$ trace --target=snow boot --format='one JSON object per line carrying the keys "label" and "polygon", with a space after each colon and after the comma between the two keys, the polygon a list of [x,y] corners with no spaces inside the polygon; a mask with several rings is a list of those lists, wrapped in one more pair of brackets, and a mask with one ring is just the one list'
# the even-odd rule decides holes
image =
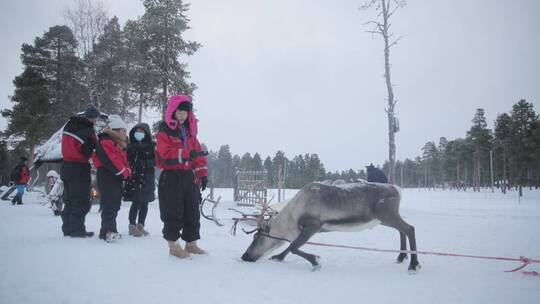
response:
{"label": "snow boot", "polygon": [[186,251],[192,254],[195,254],[202,255],[206,254],[206,251],[205,251],[199,247],[198,246],[195,240],[192,242],[187,242],[185,248]]}
{"label": "snow boot", "polygon": [[143,236],[143,232],[138,229],[138,226],[130,224],[129,223],[128,230],[128,234],[133,236],[135,237],[139,237]]}
{"label": "snow boot", "polygon": [[149,234],[149,232],[144,229],[144,225],[140,223],[138,223],[137,226],[136,226],[139,231],[143,233],[144,236],[148,236]]}
{"label": "snow boot", "polygon": [[18,200],[18,196],[14,196],[16,197],[13,197],[12,201],[11,199],[12,205],[13,205],[17,204]]}
{"label": "snow boot", "polygon": [[178,242],[171,243],[169,243],[169,251],[170,255],[174,256],[181,259],[185,259],[190,257],[189,253],[183,249],[179,243]]}
{"label": "snow boot", "polygon": [[65,236],[69,236],[75,238],[87,238],[92,237],[94,236],[94,232],[83,231],[81,232],[74,232],[66,234],[63,235]]}
{"label": "snow boot", "polygon": [[121,239],[121,234],[120,234],[116,232],[108,231],[105,235],[105,241],[108,243],[114,242],[120,239]]}

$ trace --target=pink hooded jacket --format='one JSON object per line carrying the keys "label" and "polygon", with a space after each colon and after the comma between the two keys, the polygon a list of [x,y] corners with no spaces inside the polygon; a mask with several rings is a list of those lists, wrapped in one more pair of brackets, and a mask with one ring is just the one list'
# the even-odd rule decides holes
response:
{"label": "pink hooded jacket", "polygon": [[[173,117],[174,113],[180,104],[184,102],[192,103],[189,97],[185,95],[174,95],[169,98],[168,106],[167,107],[165,120],[167,125],[170,129],[175,130],[178,128],[178,123]],[[191,136],[197,136],[198,131],[197,124],[197,120],[192,110],[188,114],[189,129]]]}

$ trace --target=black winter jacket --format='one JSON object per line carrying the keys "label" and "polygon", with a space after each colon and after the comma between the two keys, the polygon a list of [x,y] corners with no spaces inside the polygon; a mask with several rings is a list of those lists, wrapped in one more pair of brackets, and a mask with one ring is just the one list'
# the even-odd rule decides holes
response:
{"label": "black winter jacket", "polygon": [[[128,159],[132,169],[132,174],[125,184],[124,193],[124,201],[150,202],[155,199],[155,162],[154,158],[155,144],[152,140],[149,124],[144,123],[139,123],[132,128],[129,133],[130,143],[127,148]],[[145,131],[145,136],[142,142],[138,142],[134,136],[135,130],[139,128]]]}

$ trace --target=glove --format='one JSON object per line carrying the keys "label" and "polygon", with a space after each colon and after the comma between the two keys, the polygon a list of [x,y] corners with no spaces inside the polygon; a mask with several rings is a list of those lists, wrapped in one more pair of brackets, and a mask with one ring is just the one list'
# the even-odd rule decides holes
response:
{"label": "glove", "polygon": [[204,175],[201,179],[201,190],[204,191],[207,187],[208,182],[208,178],[205,176]]}

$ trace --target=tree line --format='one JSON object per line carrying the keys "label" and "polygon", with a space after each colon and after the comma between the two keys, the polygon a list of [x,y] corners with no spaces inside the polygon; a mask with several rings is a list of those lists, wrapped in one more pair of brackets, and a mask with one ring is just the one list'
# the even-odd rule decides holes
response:
{"label": "tree line", "polygon": [[281,151],[277,151],[273,156],[268,156],[263,159],[259,153],[252,154],[247,152],[241,156],[236,154],[232,155],[229,145],[222,145],[218,151],[210,151],[208,158],[209,162],[209,173],[211,182],[214,187],[223,187],[225,188],[233,186],[235,176],[237,171],[266,171],[268,175],[268,187],[277,188],[280,177],[284,179],[284,187],[289,188],[300,188],[309,183],[315,181],[321,181],[327,179],[338,180],[336,179],[351,180],[355,180],[361,178],[365,179],[366,175],[364,170],[355,170],[351,169],[340,172],[327,172],[324,165],[317,154],[300,154],[295,156],[290,159],[286,157],[285,152]]}
{"label": "tree line", "polygon": [[[413,159],[407,159],[397,162],[396,179],[396,184],[406,187],[425,187],[458,188],[462,189],[469,187],[478,190],[483,187],[491,187],[492,183],[504,193],[510,188],[517,188],[522,194],[522,187],[540,188],[540,121],[533,104],[523,99],[516,103],[508,113],[499,114],[494,122],[493,128],[488,128],[484,109],[477,109],[472,120],[472,125],[464,137],[451,140],[441,137],[438,142],[432,141],[427,142],[421,149],[422,154]],[[382,167],[386,170],[387,164]]]}

